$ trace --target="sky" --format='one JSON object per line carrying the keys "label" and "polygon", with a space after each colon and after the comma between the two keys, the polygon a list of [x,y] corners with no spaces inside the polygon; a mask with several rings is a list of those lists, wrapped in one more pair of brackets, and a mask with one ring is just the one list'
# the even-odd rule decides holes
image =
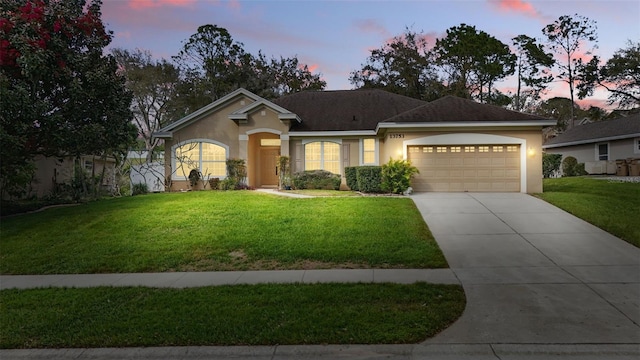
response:
{"label": "sky", "polygon": [[[150,51],[156,59],[170,59],[179,52],[183,44],[201,25],[212,24],[227,29],[235,41],[243,43],[246,51],[257,56],[259,49],[268,57],[296,57],[327,82],[326,90],[345,90],[354,88],[349,81],[349,73],[360,68],[366,62],[371,50],[379,48],[392,38],[402,34],[406,28],[425,35],[429,47],[435,44],[436,39],[445,37],[447,29],[465,23],[488,33],[509,46],[513,37],[522,34],[543,40],[542,28],[564,15],[578,14],[596,21],[598,38],[597,48],[592,52],[606,61],[617,50],[627,47],[629,41],[640,42],[640,0],[399,0],[395,1],[351,0],[251,0],[103,0],[103,22],[115,34],[110,48],[141,49]],[[582,107],[593,105],[609,109],[614,108],[606,105],[607,91],[598,91],[591,97],[579,102]],[[554,81],[545,99],[556,96],[569,97],[568,85],[560,81]],[[513,91],[515,87],[514,77],[495,85],[503,92]],[[592,46],[585,43],[584,50],[589,50]]]}

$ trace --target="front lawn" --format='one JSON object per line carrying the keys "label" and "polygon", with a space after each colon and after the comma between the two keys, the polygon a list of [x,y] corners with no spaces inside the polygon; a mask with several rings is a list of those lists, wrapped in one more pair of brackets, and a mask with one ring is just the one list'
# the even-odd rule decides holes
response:
{"label": "front lawn", "polygon": [[555,179],[544,179],[544,193],[537,195],[542,199],[634,245],[640,247],[640,228],[638,221],[640,217],[640,184],[599,179],[567,177]]}
{"label": "front lawn", "polygon": [[234,270],[337,268],[437,268],[447,266],[445,259],[413,202],[406,198],[380,197],[334,197],[298,199],[268,195],[252,191],[202,191],[198,192],[156,194],[105,200],[73,207],[59,208],[2,219],[0,245],[0,274],[55,274]]}
{"label": "front lawn", "polygon": [[419,283],[409,285],[387,284],[243,285],[185,289],[123,288],[92,288],[78,289],[62,288],[0,291],[0,306],[3,324],[0,328],[0,348],[128,347],[141,346],[252,345],[299,344],[351,344],[416,343],[434,335],[448,326],[460,316],[465,306],[464,292],[460,286]]}

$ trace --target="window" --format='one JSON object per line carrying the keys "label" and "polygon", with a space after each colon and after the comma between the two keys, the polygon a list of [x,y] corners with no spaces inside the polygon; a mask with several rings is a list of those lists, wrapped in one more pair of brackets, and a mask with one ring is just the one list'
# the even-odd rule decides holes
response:
{"label": "window", "polygon": [[376,164],[376,143],[375,139],[362,139],[362,164]]}
{"label": "window", "polygon": [[423,153],[433,153],[433,147],[431,146],[427,146],[423,147]]}
{"label": "window", "polygon": [[90,172],[94,171],[93,170],[93,162],[89,160],[85,160],[84,163],[84,167],[85,171]]}
{"label": "window", "polygon": [[503,146],[493,146],[493,152],[503,152]]}
{"label": "window", "polygon": [[459,146],[452,146],[451,148],[451,152],[454,153],[460,153],[461,151],[461,147]]}
{"label": "window", "polygon": [[190,142],[182,145],[176,148],[174,153],[175,159],[176,177],[180,178],[187,179],[190,171],[197,168],[205,177],[226,177],[226,148],[212,143],[200,142]]}
{"label": "window", "polygon": [[464,148],[464,152],[466,153],[470,153],[475,152],[475,146],[465,146]]}
{"label": "window", "polygon": [[439,153],[446,153],[447,151],[447,147],[445,146],[440,146],[436,147],[436,152]]}
{"label": "window", "polygon": [[634,154],[640,154],[640,138],[635,138],[634,141]]}
{"label": "window", "polygon": [[485,152],[489,152],[489,146],[478,146],[478,152],[485,153]]}
{"label": "window", "polygon": [[409,152],[412,153],[418,153],[420,151],[420,147],[416,146],[410,146],[409,148]]}
{"label": "window", "polygon": [[275,146],[280,147],[281,145],[281,140],[279,139],[260,139],[260,146],[264,147],[271,146]]}
{"label": "window", "polygon": [[518,150],[518,146],[510,145],[509,145],[505,148],[507,148],[506,152],[517,152]]}
{"label": "window", "polygon": [[607,143],[596,144],[596,159],[599,160],[609,160],[609,144]]}
{"label": "window", "polygon": [[340,174],[340,145],[336,143],[323,141],[317,141],[315,142],[308,143],[304,146],[305,160],[305,170],[317,170],[319,169],[328,171],[336,174]]}

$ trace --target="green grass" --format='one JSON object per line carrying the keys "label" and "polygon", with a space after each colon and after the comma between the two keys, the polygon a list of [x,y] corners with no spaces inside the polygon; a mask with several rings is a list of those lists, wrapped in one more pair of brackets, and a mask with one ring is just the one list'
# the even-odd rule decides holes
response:
{"label": "green grass", "polygon": [[222,192],[200,191],[201,192],[155,194],[98,201],[73,207],[51,209],[41,212],[2,219],[0,243],[0,274],[45,274],[141,272],[327,268],[435,268],[447,266],[445,259],[413,202],[405,198],[375,197],[320,198],[296,199],[245,191]]}
{"label": "green grass", "polygon": [[574,177],[572,178],[544,179],[544,193],[537,195],[542,199],[636,246],[640,247],[640,228],[638,221],[640,217],[640,183],[628,183],[588,178]]}
{"label": "green grass", "polygon": [[418,283],[409,285],[385,284],[245,285],[187,289],[113,288],[6,290],[0,291],[0,307],[2,314],[2,325],[0,329],[0,348],[125,347],[144,346],[233,345],[413,343],[422,341],[444,329],[461,315],[466,303],[461,286]]}

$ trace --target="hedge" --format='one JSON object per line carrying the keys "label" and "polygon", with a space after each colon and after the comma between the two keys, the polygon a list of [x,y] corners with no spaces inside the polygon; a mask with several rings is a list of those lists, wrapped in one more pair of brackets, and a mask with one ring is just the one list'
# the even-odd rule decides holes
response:
{"label": "hedge", "polygon": [[367,193],[377,193],[382,192],[381,186],[382,180],[382,166],[361,166],[356,168],[357,188],[358,186],[359,191]]}

